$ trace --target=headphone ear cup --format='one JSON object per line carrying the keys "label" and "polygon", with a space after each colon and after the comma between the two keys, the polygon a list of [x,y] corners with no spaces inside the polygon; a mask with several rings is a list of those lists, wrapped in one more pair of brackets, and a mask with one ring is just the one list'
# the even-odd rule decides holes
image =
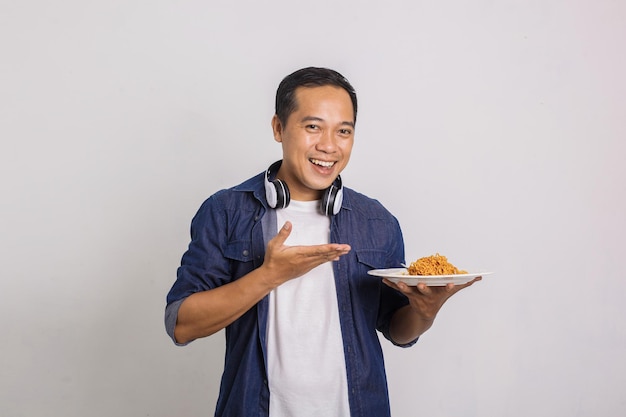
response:
{"label": "headphone ear cup", "polygon": [[286,183],[279,179],[272,181],[272,182],[276,197],[276,203],[274,208],[285,208],[289,205],[290,201],[290,193]]}
{"label": "headphone ear cup", "polygon": [[268,204],[270,208],[276,208],[277,204],[277,199],[278,199],[276,187],[274,183],[270,182],[266,179],[265,184],[266,199]]}
{"label": "headphone ear cup", "polygon": [[266,198],[268,206],[272,208],[284,208],[288,206],[290,201],[290,194],[286,183],[279,179],[270,179],[274,178],[280,166],[282,161],[277,161],[269,167],[265,174],[264,181]]}
{"label": "headphone ear cup", "polygon": [[334,197],[332,194],[332,190],[333,186],[331,185],[330,187],[325,190],[322,198],[320,202],[320,210],[321,214],[328,216],[332,215],[331,214],[331,207],[334,202]]}
{"label": "headphone ear cup", "polygon": [[320,202],[320,212],[325,215],[328,216],[336,215],[340,211],[342,203],[343,197],[343,191],[341,185],[339,188],[334,182],[330,187],[326,189],[322,198]]}
{"label": "headphone ear cup", "polygon": [[338,188],[333,203],[333,213],[331,214],[335,215],[338,214],[342,206],[343,196],[343,188]]}

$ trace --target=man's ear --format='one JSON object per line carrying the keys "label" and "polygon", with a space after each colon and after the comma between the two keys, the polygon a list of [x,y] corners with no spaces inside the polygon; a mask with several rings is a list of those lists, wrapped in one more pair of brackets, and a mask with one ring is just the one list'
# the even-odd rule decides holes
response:
{"label": "man's ear", "polygon": [[282,139],[283,127],[281,122],[277,115],[274,115],[271,121],[272,128],[274,136],[275,141],[281,143]]}

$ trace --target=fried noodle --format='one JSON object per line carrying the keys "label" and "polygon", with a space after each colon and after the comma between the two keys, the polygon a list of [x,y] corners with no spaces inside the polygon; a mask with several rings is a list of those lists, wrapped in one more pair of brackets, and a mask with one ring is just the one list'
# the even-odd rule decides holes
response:
{"label": "fried noodle", "polygon": [[464,274],[468,271],[460,270],[448,261],[446,257],[437,253],[435,255],[421,258],[416,261],[411,263],[407,268],[409,275],[443,275]]}

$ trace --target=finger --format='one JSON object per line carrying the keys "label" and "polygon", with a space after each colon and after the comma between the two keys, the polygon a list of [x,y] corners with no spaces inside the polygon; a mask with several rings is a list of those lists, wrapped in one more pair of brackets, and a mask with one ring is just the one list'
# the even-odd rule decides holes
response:
{"label": "finger", "polygon": [[338,244],[340,245],[336,246],[336,250],[345,253],[347,253],[351,251],[351,246],[347,244]]}
{"label": "finger", "polygon": [[422,282],[420,282],[419,284],[418,282],[417,288],[419,291],[421,293],[425,295],[430,295],[432,292],[429,286]]}
{"label": "finger", "polygon": [[461,285],[457,285],[455,289],[456,290],[455,292],[472,285],[474,283],[482,280],[482,278],[480,275],[469,282]]}
{"label": "finger", "polygon": [[398,283],[395,283],[387,278],[382,278],[382,282],[388,286],[396,290],[401,291],[401,290],[398,285]]}
{"label": "finger", "polygon": [[340,256],[344,255],[350,252],[351,251],[351,247],[349,245],[345,244],[331,244],[333,245],[329,247],[329,253],[332,253],[333,255]]}
{"label": "finger", "polygon": [[414,291],[414,290],[405,283],[401,281],[399,281],[396,283],[392,282],[385,278],[383,278],[383,283],[392,288],[408,296],[412,295]]}
{"label": "finger", "polygon": [[346,251],[341,249],[335,249],[334,251],[328,254],[327,259],[327,260],[332,261],[337,261],[343,256],[345,255],[350,251]]}
{"label": "finger", "polygon": [[277,245],[282,246],[290,235],[292,229],[292,225],[288,220],[279,231],[277,235],[272,239]]}
{"label": "finger", "polygon": [[326,244],[322,245],[318,245],[306,247],[306,246],[301,247],[305,252],[306,255],[315,258],[326,260],[334,260],[348,253],[351,249],[349,245],[341,244]]}

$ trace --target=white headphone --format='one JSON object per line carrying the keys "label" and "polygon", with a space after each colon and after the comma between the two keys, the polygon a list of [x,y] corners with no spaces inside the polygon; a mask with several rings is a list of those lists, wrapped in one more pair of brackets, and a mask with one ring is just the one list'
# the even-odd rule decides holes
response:
{"label": "white headphone", "polygon": [[[274,163],[266,170],[264,183],[265,187],[267,203],[272,208],[285,208],[289,205],[290,199],[290,194],[286,183],[275,177],[283,161],[281,160]],[[321,213],[328,216],[335,215],[340,211],[343,199],[342,179],[338,176],[333,183],[325,190],[321,200],[319,209]]]}

